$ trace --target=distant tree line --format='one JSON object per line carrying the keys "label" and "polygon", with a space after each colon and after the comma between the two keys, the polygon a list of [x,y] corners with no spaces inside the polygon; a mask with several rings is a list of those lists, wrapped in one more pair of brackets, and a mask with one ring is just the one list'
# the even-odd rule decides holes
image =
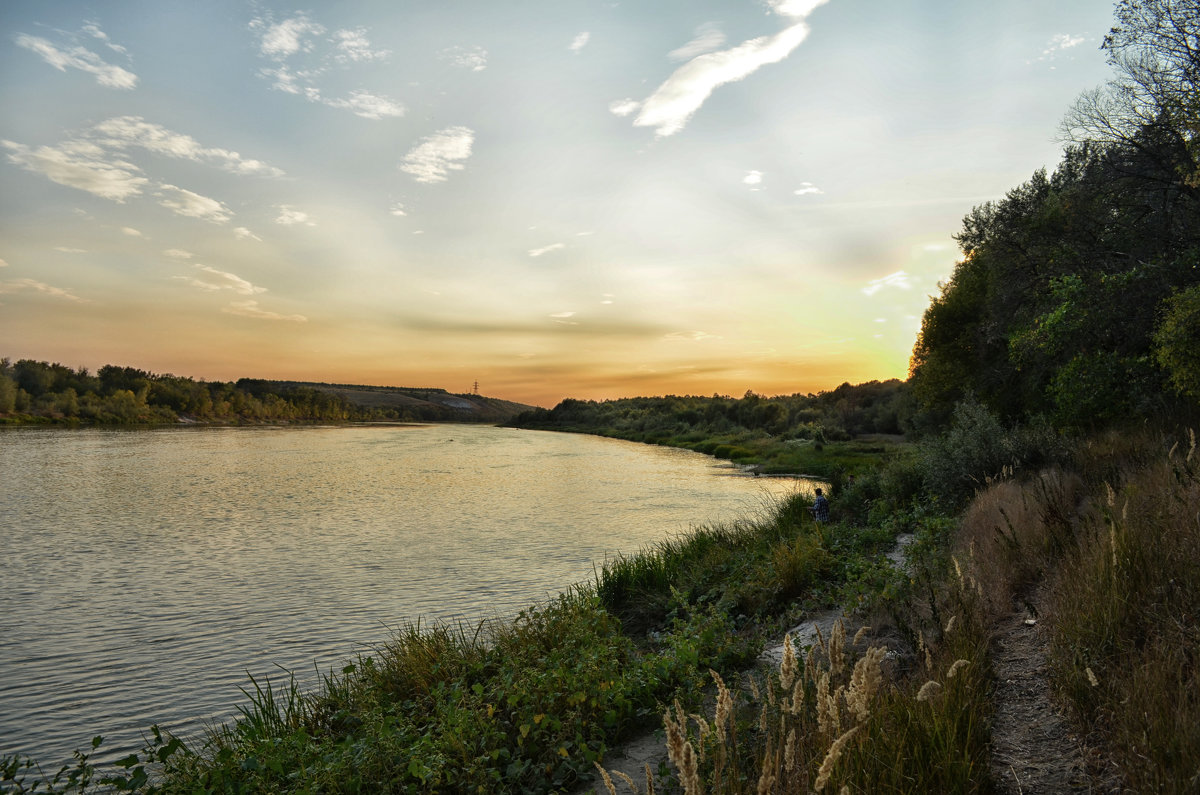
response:
{"label": "distant tree line", "polygon": [[710,397],[694,396],[639,397],[600,401],[564,400],[552,409],[539,408],[517,415],[510,423],[518,427],[592,432],[647,441],[692,433],[713,437],[747,431],[784,439],[809,439],[822,442],[848,439],[861,434],[900,434],[906,431],[916,406],[906,383],[894,379],[883,382],[875,381],[855,386],[846,383],[833,390],[820,393],[767,397],[748,391],[740,398],[716,395]]}
{"label": "distant tree line", "polygon": [[8,358],[0,359],[0,423],[51,422],[81,422],[103,424],[158,424],[190,421],[220,423],[384,421],[389,420],[419,421],[464,420],[461,412],[433,404],[400,408],[360,406],[342,396],[308,386],[247,379],[232,382],[210,382],[167,374],[156,374],[135,368],[105,365],[93,374],[86,368],[75,369],[61,364],[23,359],[13,363]]}
{"label": "distant tree line", "polygon": [[1040,170],[1001,200],[973,208],[956,238],[964,256],[925,313],[911,363],[910,380],[926,426],[943,425],[961,400],[971,397],[1011,423],[1042,415],[1060,428],[1095,429],[1130,417],[1161,416],[1194,409],[1200,400],[1200,4],[1194,0],[1151,0],[1117,4],[1117,24],[1103,43],[1116,77],[1106,86],[1081,97],[1064,120],[1064,132],[1070,142],[1052,175]]}

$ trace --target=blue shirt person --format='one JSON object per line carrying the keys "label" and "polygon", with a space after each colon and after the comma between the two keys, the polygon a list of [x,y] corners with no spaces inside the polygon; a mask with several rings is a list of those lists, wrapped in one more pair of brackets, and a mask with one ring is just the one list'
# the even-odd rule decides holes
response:
{"label": "blue shirt person", "polygon": [[820,522],[825,522],[829,520],[829,515],[830,507],[828,502],[823,493],[821,488],[817,488],[815,491],[816,498],[813,505],[809,508],[815,521]]}

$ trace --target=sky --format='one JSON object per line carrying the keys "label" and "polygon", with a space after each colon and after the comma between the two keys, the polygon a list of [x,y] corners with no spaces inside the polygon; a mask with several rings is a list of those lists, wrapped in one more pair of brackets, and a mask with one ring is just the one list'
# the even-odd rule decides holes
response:
{"label": "sky", "polygon": [[1100,43],[1112,23],[1112,4],[1102,0],[624,0],[365,0],[292,4],[235,0],[4,0],[0,12],[0,355],[93,369],[109,363],[207,380],[258,378],[446,388],[551,407],[560,400],[672,394],[807,394],[849,383],[905,377],[922,313],[960,255],[953,238],[971,207],[995,199],[1061,159],[1060,121],[1075,97],[1110,78]]}

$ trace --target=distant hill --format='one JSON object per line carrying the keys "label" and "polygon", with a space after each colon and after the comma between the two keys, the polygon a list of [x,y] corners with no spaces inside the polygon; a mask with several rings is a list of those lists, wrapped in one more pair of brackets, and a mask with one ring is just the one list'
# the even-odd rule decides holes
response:
{"label": "distant hill", "polygon": [[455,394],[439,388],[373,386],[290,381],[279,381],[242,379],[237,386],[254,391],[257,386],[282,395],[298,389],[308,389],[337,396],[360,409],[394,411],[400,418],[421,421],[505,422],[520,413],[531,410],[535,407],[510,401],[473,394]]}

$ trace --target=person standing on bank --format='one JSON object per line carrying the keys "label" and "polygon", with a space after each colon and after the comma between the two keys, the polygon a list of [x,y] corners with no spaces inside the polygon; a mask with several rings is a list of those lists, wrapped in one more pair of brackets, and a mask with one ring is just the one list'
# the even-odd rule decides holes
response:
{"label": "person standing on bank", "polygon": [[815,491],[816,498],[813,505],[810,507],[810,511],[815,521],[820,522],[824,522],[828,521],[830,508],[821,488],[816,488]]}

